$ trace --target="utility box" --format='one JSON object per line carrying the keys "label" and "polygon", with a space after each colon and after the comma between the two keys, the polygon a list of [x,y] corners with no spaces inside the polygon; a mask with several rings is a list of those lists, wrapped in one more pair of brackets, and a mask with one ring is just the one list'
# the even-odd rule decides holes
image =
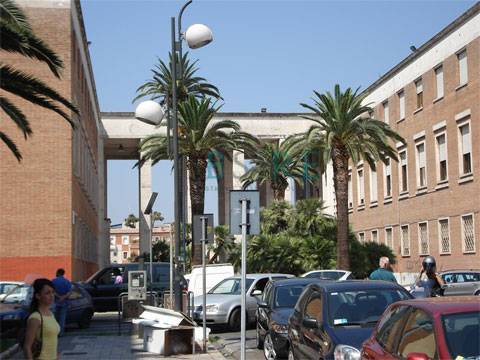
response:
{"label": "utility box", "polygon": [[147,300],[147,283],[146,278],[147,280],[146,272],[144,269],[139,271],[128,271],[128,300]]}
{"label": "utility box", "polygon": [[167,356],[175,354],[192,354],[194,338],[194,328],[191,326],[177,326],[173,328],[166,329],[147,325],[144,328],[144,350],[151,353],[155,353]]}

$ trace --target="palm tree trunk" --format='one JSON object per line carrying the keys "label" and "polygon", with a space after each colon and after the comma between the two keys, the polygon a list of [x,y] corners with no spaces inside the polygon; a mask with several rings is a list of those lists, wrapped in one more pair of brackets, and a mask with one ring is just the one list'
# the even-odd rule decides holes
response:
{"label": "palm tree trunk", "polygon": [[[208,162],[206,158],[189,157],[187,160],[187,167],[189,171],[189,177],[190,193],[192,213],[192,221],[194,215],[200,215],[204,213],[205,184],[206,180],[206,170]],[[192,242],[192,265],[197,265],[202,263],[201,244],[199,243]]]}
{"label": "palm tree trunk", "polygon": [[274,195],[274,199],[277,200],[284,200],[285,196],[285,194],[286,188],[281,186],[272,186],[272,188]]}
{"label": "palm tree trunk", "polygon": [[350,270],[349,248],[348,239],[349,226],[348,211],[348,162],[349,158],[348,153],[345,147],[336,145],[333,149],[332,154],[332,159],[333,167],[337,214],[337,268],[339,269]]}

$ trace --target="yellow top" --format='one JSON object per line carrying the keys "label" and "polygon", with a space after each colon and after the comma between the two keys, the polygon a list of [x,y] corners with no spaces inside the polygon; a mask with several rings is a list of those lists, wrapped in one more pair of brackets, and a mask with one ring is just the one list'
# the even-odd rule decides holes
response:
{"label": "yellow top", "polygon": [[[40,360],[52,360],[57,359],[57,349],[58,335],[60,331],[60,327],[55,318],[52,314],[48,316],[43,315],[43,330],[42,349],[39,357],[37,358]],[[29,319],[35,319],[41,322],[42,320],[39,312],[34,312],[30,315]],[[37,334],[37,339],[40,339],[41,330],[39,327]]]}

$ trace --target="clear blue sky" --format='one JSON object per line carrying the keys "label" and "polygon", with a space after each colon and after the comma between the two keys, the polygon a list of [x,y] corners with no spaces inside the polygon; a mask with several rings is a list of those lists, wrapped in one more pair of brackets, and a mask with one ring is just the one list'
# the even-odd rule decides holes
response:
{"label": "clear blue sky", "polygon": [[[212,29],[215,41],[204,48],[191,51],[192,58],[199,59],[200,74],[219,88],[225,101],[222,111],[243,112],[256,112],[265,107],[271,112],[291,112],[302,111],[299,102],[308,102],[313,90],[322,91],[332,89],[337,82],[344,87],[366,87],[409,54],[410,44],[418,47],[471,6],[475,1],[242,1],[226,0],[220,1],[194,0],[183,16],[183,29],[194,23],[204,23]],[[150,78],[150,71],[158,57],[165,60],[171,47],[170,16],[176,16],[184,1],[171,1],[81,0],[88,41],[91,41],[90,50],[101,111],[134,111],[135,105],[131,103],[137,87]],[[130,213],[138,214],[138,175],[131,161],[108,161],[108,215],[114,223],[119,223]],[[162,162],[153,169],[153,190],[159,192],[156,209],[164,214],[167,222],[173,220],[173,183],[169,163]],[[216,182],[211,180],[207,182],[206,212],[216,212]]]}

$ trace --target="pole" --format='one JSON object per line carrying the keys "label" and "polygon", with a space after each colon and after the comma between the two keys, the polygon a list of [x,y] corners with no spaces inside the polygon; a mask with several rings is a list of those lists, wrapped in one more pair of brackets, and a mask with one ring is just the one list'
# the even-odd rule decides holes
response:
{"label": "pole", "polygon": [[170,289],[169,287],[170,295],[170,305],[172,309],[174,304],[173,295],[173,289],[174,275],[174,271],[173,252],[173,242],[174,240],[172,234],[172,230],[170,226],[170,252],[169,256],[170,264]]}
{"label": "pole", "polygon": [[241,199],[242,211],[242,220],[241,224],[242,230],[241,260],[241,360],[246,360],[246,259],[247,243],[248,223],[247,210],[249,201],[246,199]]}
{"label": "pole", "polygon": [[[150,263],[150,290],[153,295],[153,228],[154,224],[153,213],[152,211],[150,214],[150,241],[149,245],[150,257],[149,261]],[[148,300],[148,295],[147,298]]]}
{"label": "pole", "polygon": [[202,306],[203,312],[202,310],[203,330],[203,352],[206,353],[207,351],[206,326],[206,305],[207,301],[206,300],[207,296],[206,291],[206,265],[205,252],[207,239],[207,235],[208,217],[201,217],[202,235],[201,234],[202,250],[202,280],[203,302]]}
{"label": "pole", "polygon": [[[180,190],[179,185],[180,177],[178,145],[178,134],[177,111],[177,88],[176,83],[177,79],[176,75],[177,68],[176,64],[177,60],[176,52],[175,31],[175,17],[171,17],[172,60],[171,68],[172,86],[172,115],[173,137],[174,176],[174,191],[175,195],[174,199],[175,225],[175,262],[177,266],[177,270],[180,270],[178,266],[179,262],[180,239],[181,229],[180,222],[182,217],[181,214],[181,203],[182,199],[178,197]],[[174,277],[174,289],[175,297],[174,310],[178,311],[182,311],[182,295],[180,287],[180,279],[177,271]]]}

